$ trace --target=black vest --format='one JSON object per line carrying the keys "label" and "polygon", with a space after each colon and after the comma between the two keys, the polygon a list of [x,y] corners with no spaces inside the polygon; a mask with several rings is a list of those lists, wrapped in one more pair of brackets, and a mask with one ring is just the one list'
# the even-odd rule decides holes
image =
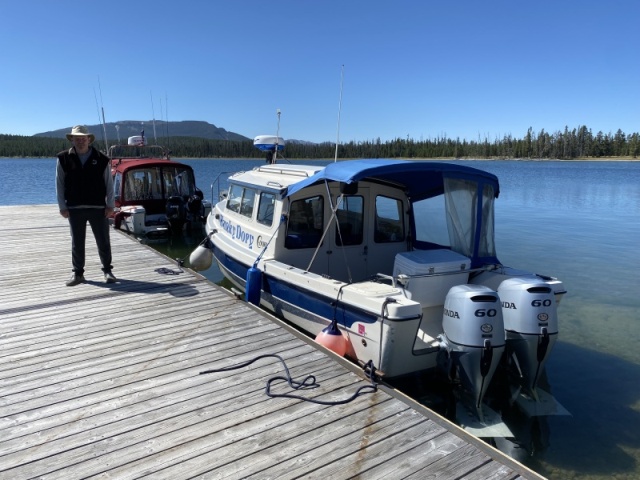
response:
{"label": "black vest", "polygon": [[110,162],[109,158],[94,148],[91,148],[91,154],[84,166],[73,148],[69,150],[60,152],[58,158],[62,168],[65,173],[64,184],[64,196],[68,207],[80,206],[81,205],[106,207],[106,186],[104,178],[105,168],[110,168]]}

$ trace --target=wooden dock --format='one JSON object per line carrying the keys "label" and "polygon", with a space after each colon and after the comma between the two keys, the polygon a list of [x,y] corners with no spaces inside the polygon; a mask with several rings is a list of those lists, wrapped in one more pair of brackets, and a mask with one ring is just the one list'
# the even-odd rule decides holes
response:
{"label": "wooden dock", "polygon": [[[265,395],[265,381],[284,372],[279,360],[269,357],[237,370],[201,375],[201,371],[235,365],[267,353],[284,357],[294,379],[314,375],[321,386],[298,393],[308,398],[335,401],[344,400],[369,381],[349,363],[312,345],[311,341],[190,270],[176,275],[177,266],[164,256],[119,232],[111,231],[115,273],[120,283],[105,285],[92,235],[88,230],[86,283],[71,288],[64,285],[71,272],[70,236],[67,221],[59,216],[55,205],[0,207],[0,479],[53,478],[69,479],[95,477],[124,479],[148,476],[155,479],[208,478],[300,478],[341,479],[345,478],[534,479],[543,478],[415,402],[383,386],[344,405],[328,406],[287,398],[271,398]],[[285,382],[272,387],[278,394],[292,391]]]}

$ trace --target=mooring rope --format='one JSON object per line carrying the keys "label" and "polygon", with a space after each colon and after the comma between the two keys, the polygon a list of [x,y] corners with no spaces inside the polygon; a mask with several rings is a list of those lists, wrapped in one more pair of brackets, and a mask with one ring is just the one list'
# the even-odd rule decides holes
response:
{"label": "mooring rope", "polygon": [[207,374],[217,372],[223,372],[243,368],[261,359],[271,357],[278,359],[282,364],[285,370],[286,376],[275,376],[268,379],[266,385],[265,391],[266,395],[272,398],[287,398],[296,399],[323,405],[340,405],[348,403],[354,400],[359,396],[365,393],[375,393],[377,390],[377,384],[375,381],[375,368],[370,360],[364,367],[365,372],[372,384],[362,386],[350,397],[344,400],[332,401],[326,401],[307,398],[297,395],[288,393],[282,394],[278,394],[271,392],[271,387],[274,382],[279,381],[286,381],[293,390],[304,390],[316,388],[320,386],[316,381],[315,375],[309,375],[301,381],[294,380],[291,376],[288,368],[283,358],[275,354],[265,354],[243,363],[217,369],[213,369],[200,372],[200,374]]}
{"label": "mooring rope", "polygon": [[[161,274],[168,275],[178,275],[185,272],[182,268],[186,259],[188,255],[182,258],[177,258],[175,259],[178,266],[179,270],[174,270],[169,268],[163,267],[155,269],[154,271]],[[210,233],[206,235],[196,248],[202,246],[206,246],[206,248],[210,248],[208,244],[210,241],[210,237],[216,233],[216,229]]]}

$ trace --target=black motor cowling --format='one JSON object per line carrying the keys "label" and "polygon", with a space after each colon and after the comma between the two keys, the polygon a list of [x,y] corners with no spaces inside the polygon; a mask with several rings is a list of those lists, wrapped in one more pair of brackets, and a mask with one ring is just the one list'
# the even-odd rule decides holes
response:
{"label": "black motor cowling", "polygon": [[187,201],[187,210],[189,214],[199,219],[203,217],[204,210],[203,207],[202,197],[196,194],[190,196]]}
{"label": "black motor cowling", "polygon": [[180,196],[173,196],[168,199],[166,206],[166,213],[167,219],[172,231],[180,231],[187,219],[187,210],[185,200]]}

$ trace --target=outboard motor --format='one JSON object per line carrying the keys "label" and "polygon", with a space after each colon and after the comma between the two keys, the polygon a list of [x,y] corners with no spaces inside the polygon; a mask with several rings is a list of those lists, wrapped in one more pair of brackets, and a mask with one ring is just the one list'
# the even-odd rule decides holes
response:
{"label": "outboard motor", "polygon": [[541,279],[521,277],[513,277],[502,282],[497,290],[502,302],[502,309],[506,334],[506,350],[508,358],[514,357],[521,376],[522,386],[528,394],[538,401],[536,386],[544,367],[546,361],[557,339],[558,330],[557,307],[553,290]]}
{"label": "outboard motor", "polygon": [[196,194],[189,196],[187,203],[187,209],[188,213],[199,220],[202,220],[203,214],[203,208],[202,197]]}
{"label": "outboard motor", "polygon": [[175,233],[180,232],[186,220],[186,214],[187,212],[184,199],[180,196],[171,196],[168,200],[166,206],[166,213],[167,219],[172,231]]}
{"label": "outboard motor", "polygon": [[457,367],[459,377],[462,384],[473,397],[474,405],[481,420],[483,419],[481,404],[492,377],[501,359],[505,346],[504,324],[498,294],[486,286],[476,285],[459,285],[451,288],[446,296],[443,315],[443,334],[440,338],[442,347],[446,352],[453,368]]}

